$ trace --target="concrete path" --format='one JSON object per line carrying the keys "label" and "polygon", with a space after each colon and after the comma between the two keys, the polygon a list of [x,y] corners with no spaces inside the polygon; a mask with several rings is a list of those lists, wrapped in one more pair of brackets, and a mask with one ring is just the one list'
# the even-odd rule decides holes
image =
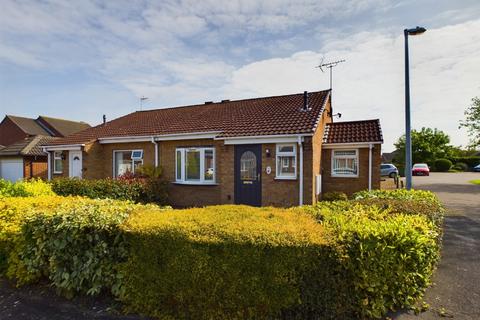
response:
{"label": "concrete path", "polygon": [[480,178],[480,173],[433,173],[428,177],[414,177],[413,183],[415,189],[431,190],[437,194],[446,207],[448,211],[445,221],[445,232],[443,245],[442,258],[435,275],[433,286],[426,291],[425,300],[430,306],[429,310],[417,316],[410,313],[399,313],[392,318],[397,319],[437,319],[442,318],[465,319],[480,319],[480,185],[471,185],[468,181]]}

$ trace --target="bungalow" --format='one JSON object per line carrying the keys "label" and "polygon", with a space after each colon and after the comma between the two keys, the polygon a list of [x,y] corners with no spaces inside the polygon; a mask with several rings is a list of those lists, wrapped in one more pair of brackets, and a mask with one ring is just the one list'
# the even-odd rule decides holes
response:
{"label": "bungalow", "polygon": [[135,172],[139,166],[146,165],[163,167],[164,178],[170,182],[169,191],[170,202],[175,206],[197,206],[232,203],[259,206],[289,206],[314,203],[320,199],[322,192],[341,191],[351,194],[355,191],[380,187],[380,167],[382,136],[379,120],[344,122],[333,122],[330,90],[316,92],[230,101],[208,102],[204,104],[144,111],[138,111],[58,140],[43,146],[48,155],[49,167],[48,175],[50,179],[57,177],[72,177],[92,179],[109,177],[116,178],[127,172]]}
{"label": "bungalow", "polygon": [[6,115],[0,124],[0,144],[4,146],[0,148],[0,178],[13,181],[25,178],[30,178],[34,177],[43,178],[47,178],[47,156],[43,151],[40,145],[48,143],[58,137],[64,137],[90,127],[89,125],[83,122],[79,122],[40,116],[36,119]]}

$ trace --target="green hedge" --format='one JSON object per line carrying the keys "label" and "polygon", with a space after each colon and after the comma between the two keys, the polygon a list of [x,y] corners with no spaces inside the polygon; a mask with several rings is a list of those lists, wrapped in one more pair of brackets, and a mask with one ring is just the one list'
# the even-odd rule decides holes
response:
{"label": "green hedge", "polygon": [[155,206],[135,205],[126,201],[100,200],[66,197],[0,198],[0,252],[8,266],[8,275],[22,284],[45,278],[64,294],[84,293],[94,295],[104,291],[110,292],[124,302],[126,310],[165,319],[245,319],[326,319],[381,318],[388,310],[411,306],[427,287],[439,256],[442,209],[435,195],[429,192],[396,190],[356,193],[356,200],[324,202],[317,205],[287,209],[238,206],[217,206],[184,210],[161,209]]}
{"label": "green hedge", "polygon": [[139,203],[148,203],[152,202],[162,205],[167,204],[167,183],[159,178],[142,178],[120,179],[98,179],[94,180],[88,179],[79,179],[59,178],[51,181],[53,191],[58,195],[67,196],[71,195],[87,197],[93,199],[106,199],[127,200]]}
{"label": "green hedge", "polygon": [[343,257],[341,264],[345,274],[345,281],[351,284],[350,294],[352,311],[360,318],[381,318],[387,311],[410,306],[423,294],[425,289],[429,284],[435,265],[439,258],[441,234],[433,222],[423,215],[410,215],[391,211],[380,207],[351,202],[341,203],[320,203],[313,211],[317,218],[332,235]]}
{"label": "green hedge", "polygon": [[8,264],[8,276],[16,280],[19,285],[36,281],[46,276],[56,288],[69,296],[75,293],[98,294],[103,288],[118,294],[121,282],[120,274],[116,270],[119,263],[126,260],[127,254],[126,244],[119,227],[131,211],[140,208],[156,208],[152,206],[142,206],[127,202],[111,200],[94,200],[77,197],[55,197],[17,198],[0,198],[0,239],[5,240],[0,243],[0,254]]}
{"label": "green hedge", "polygon": [[47,183],[40,179],[37,180],[35,179],[20,181],[14,183],[0,178],[0,197],[24,197],[33,196],[50,195],[54,195],[51,186]]}
{"label": "green hedge", "polygon": [[261,209],[244,206],[217,206],[213,207],[171,211],[161,215],[150,211],[141,212],[130,217],[125,227],[132,250],[128,263],[124,265],[126,287],[122,300],[128,305],[128,310],[162,318],[181,319],[239,319],[262,318],[312,318],[319,317],[328,318],[335,314],[347,317],[348,309],[341,307],[348,298],[337,262],[336,252],[326,239],[323,228],[310,217],[304,214],[282,209],[267,208]]}
{"label": "green hedge", "polygon": [[468,157],[454,157],[450,158],[450,159],[454,165],[460,162],[464,163],[468,165],[468,167],[472,168],[477,165],[480,164],[480,156],[470,156]]}
{"label": "green hedge", "polygon": [[447,159],[443,159],[436,159],[434,163],[434,167],[436,171],[441,172],[447,172],[452,166],[453,165],[451,161]]}

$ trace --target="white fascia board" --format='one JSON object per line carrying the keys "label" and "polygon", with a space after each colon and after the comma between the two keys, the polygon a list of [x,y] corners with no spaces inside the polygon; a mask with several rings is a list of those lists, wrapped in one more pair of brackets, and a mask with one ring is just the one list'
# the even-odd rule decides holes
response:
{"label": "white fascia board", "polygon": [[126,136],[124,137],[115,137],[99,138],[98,140],[100,144],[106,144],[121,143],[142,142],[151,142],[152,140],[152,136]]}
{"label": "white fascia board", "polygon": [[370,142],[350,143],[332,143],[328,144],[326,143],[322,144],[322,148],[327,149],[335,149],[339,148],[343,149],[348,148],[369,148],[370,145],[377,144],[383,144],[383,142],[377,142],[379,141],[375,142]]}
{"label": "white fascia board", "polygon": [[217,135],[221,133],[220,131],[216,131],[212,132],[205,132],[187,133],[173,134],[163,135],[159,135],[154,137],[155,141],[163,141],[184,140],[188,140],[209,139],[214,139],[218,136]]}
{"label": "white fascia board", "polygon": [[297,143],[299,137],[312,136],[313,134],[294,134],[290,135],[275,135],[255,136],[237,137],[233,137],[219,138],[216,140],[224,140],[224,145],[248,144],[252,144],[275,143]]}
{"label": "white fascia board", "polygon": [[42,148],[44,152],[53,151],[71,151],[80,150],[86,145],[84,144],[76,144],[74,145],[61,145],[47,146],[43,146]]}

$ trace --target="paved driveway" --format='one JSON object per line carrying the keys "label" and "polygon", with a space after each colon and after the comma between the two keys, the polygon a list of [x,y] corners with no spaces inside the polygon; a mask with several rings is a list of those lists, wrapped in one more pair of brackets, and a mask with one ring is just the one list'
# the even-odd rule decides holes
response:
{"label": "paved driveway", "polygon": [[480,173],[432,173],[430,177],[414,177],[413,183],[414,188],[434,191],[445,205],[448,211],[445,222],[445,231],[442,255],[442,259],[435,274],[433,286],[427,290],[425,301],[431,305],[429,310],[417,316],[407,313],[395,315],[393,319],[436,319],[444,317],[458,319],[480,319],[480,185],[475,185],[468,183],[469,180],[480,179]]}

